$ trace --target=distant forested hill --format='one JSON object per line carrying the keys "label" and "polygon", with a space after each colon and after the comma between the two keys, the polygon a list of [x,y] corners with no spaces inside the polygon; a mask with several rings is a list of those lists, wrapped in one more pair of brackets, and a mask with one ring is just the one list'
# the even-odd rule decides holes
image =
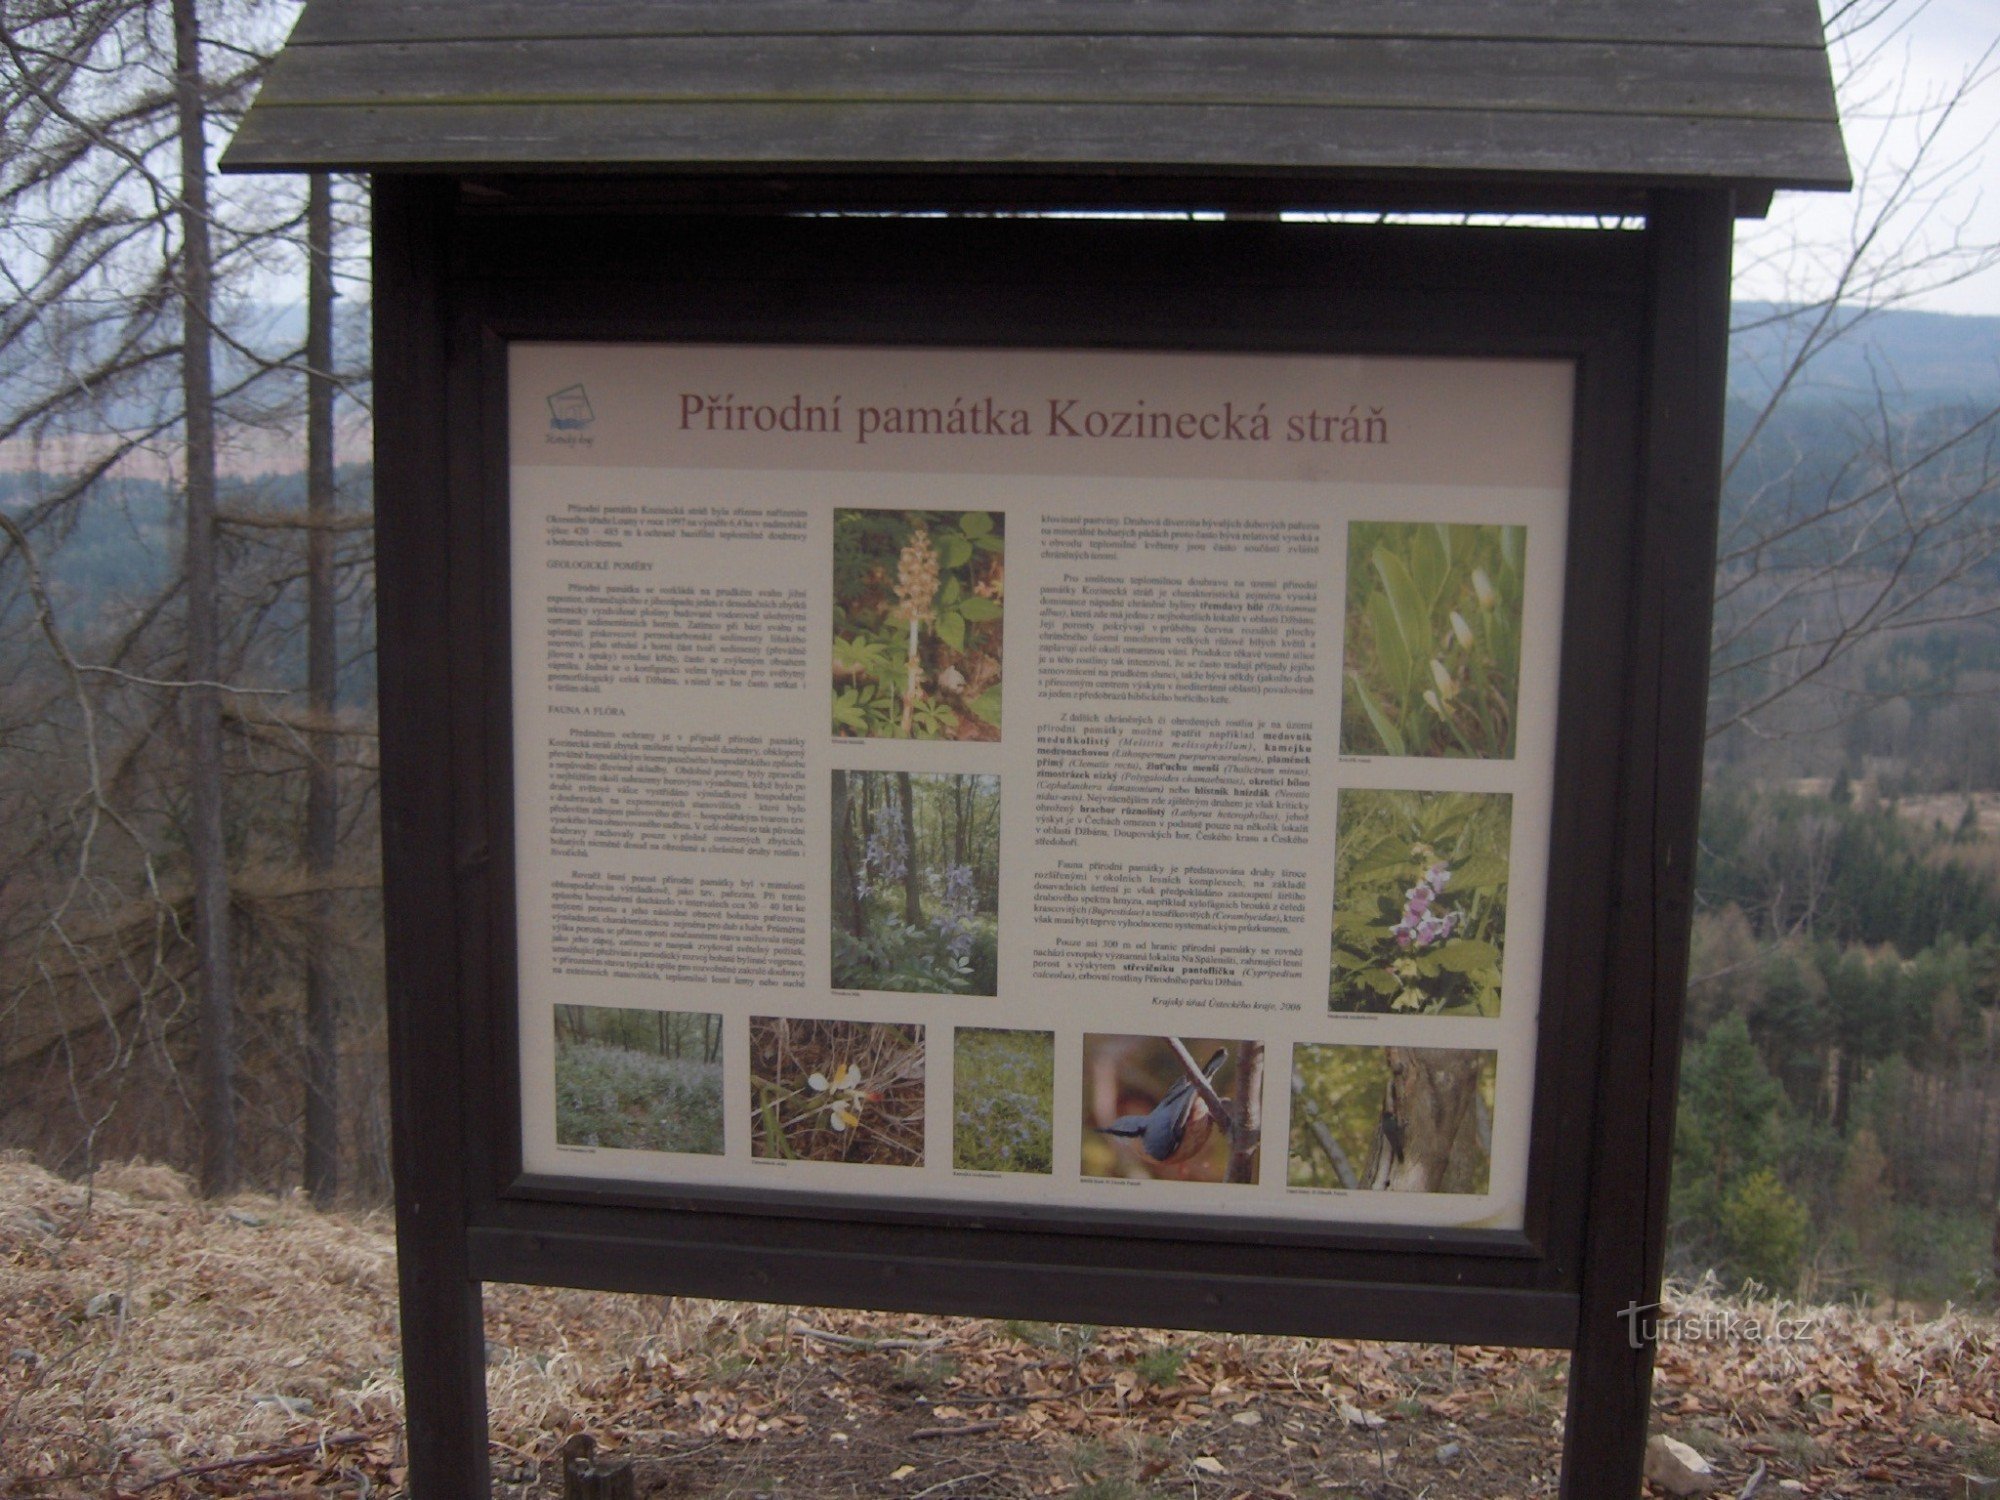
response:
{"label": "distant forested hill", "polygon": [[[2000,403],[2000,318],[1896,310],[1867,314],[1845,309],[1832,315],[1843,332],[1814,362],[1801,395],[1841,399],[1882,388],[1893,406],[1922,407],[1968,403],[1990,407]],[[1738,302],[1733,307],[1730,386],[1733,399],[1763,403],[1817,310],[1797,310],[1766,303]]]}

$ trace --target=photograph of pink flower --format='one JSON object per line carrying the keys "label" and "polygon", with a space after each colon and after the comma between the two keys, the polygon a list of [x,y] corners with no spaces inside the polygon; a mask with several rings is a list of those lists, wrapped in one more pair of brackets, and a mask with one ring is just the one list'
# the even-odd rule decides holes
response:
{"label": "photograph of pink flower", "polygon": [[1348,790],[1341,792],[1337,819],[1329,1003],[1330,1012],[1496,1016],[1500,1013],[1513,799],[1509,794]]}

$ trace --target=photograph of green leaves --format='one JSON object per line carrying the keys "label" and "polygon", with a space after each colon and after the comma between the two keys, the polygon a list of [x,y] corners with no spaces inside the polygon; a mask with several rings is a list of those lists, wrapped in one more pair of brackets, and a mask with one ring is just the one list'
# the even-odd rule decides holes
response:
{"label": "photograph of green leaves", "polygon": [[1514,756],[1519,691],[1525,528],[1518,526],[1354,521],[1348,537],[1345,660],[1341,745],[1343,754],[1507,758]]}
{"label": "photograph of green leaves", "polygon": [[832,983],[834,988],[990,996],[997,994],[1000,793],[998,776],[837,770],[832,772]]}
{"label": "photograph of green leaves", "polygon": [[1048,1031],[977,1028],[958,1028],[954,1042],[954,1167],[963,1170],[1049,1174],[1053,1166],[1053,1127],[1054,1033]]}
{"label": "photograph of green leaves", "polygon": [[1344,790],[1339,795],[1335,853],[1329,1012],[1496,1016],[1500,1013],[1513,800],[1510,794]]}
{"label": "photograph of green leaves", "polygon": [[722,1019],[719,1014],[560,1004],[554,1007],[557,1142],[563,1145],[716,1155],[724,1151],[721,1080]]}
{"label": "photograph of green leaves", "polygon": [[1287,1185],[1294,1187],[1476,1194],[1488,1192],[1497,1053],[1487,1050],[1298,1044],[1293,1050]]}
{"label": "photograph of green leaves", "polygon": [[836,736],[994,742],[1000,738],[1004,575],[1004,516],[982,511],[959,512],[843,509],[834,512],[833,727]]}

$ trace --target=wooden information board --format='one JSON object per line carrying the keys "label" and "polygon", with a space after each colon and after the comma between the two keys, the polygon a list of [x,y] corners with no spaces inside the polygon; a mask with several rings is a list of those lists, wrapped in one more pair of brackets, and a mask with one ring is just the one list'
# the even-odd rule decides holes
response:
{"label": "wooden information board", "polygon": [[1377,1225],[1521,1229],[1525,1215],[1555,757],[1574,363],[1533,361],[518,342],[508,355],[514,803],[523,1169],[536,1177],[782,1197],[798,1191],[1004,1210],[1278,1222],[1292,1229]]}
{"label": "wooden information board", "polygon": [[1636,1471],[1649,1351],[1628,1349],[1618,1310],[1656,1283],[1700,741],[1727,205],[1662,194],[1646,233],[1582,235],[1247,225],[483,217],[447,191],[399,179],[378,203],[379,386],[385,831],[413,1462],[460,1477],[485,1461],[477,1287],[487,1279],[989,1315],[1575,1348],[1570,1483]]}

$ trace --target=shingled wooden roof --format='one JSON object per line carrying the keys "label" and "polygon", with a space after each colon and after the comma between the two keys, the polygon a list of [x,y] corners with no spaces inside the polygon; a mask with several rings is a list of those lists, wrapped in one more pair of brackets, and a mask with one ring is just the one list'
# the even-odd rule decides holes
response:
{"label": "shingled wooden roof", "polygon": [[589,168],[636,172],[1083,176],[1157,181],[1280,178],[1309,199],[1315,185],[1380,180],[1593,185],[1731,184],[1755,201],[1777,187],[1842,188],[1849,180],[1815,0],[311,0],[224,161],[233,170],[330,168],[491,173]]}

